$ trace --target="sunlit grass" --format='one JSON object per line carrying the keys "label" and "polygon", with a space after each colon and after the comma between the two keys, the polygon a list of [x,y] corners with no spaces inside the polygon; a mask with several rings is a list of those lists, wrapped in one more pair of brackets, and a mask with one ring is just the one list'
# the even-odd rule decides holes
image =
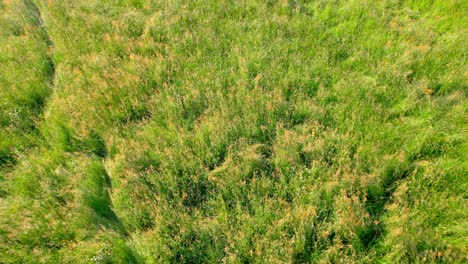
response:
{"label": "sunlit grass", "polygon": [[466,259],[467,218],[466,205],[467,174],[466,115],[466,8],[461,1],[202,1],[79,1],[3,1],[0,7],[0,46],[0,100],[3,114],[0,129],[0,259],[7,263],[437,263],[463,263]]}

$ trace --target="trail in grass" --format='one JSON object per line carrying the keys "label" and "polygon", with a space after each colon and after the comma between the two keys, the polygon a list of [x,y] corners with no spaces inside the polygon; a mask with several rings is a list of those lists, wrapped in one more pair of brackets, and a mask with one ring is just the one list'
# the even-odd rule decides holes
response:
{"label": "trail in grass", "polygon": [[[102,219],[99,223],[118,232],[124,237],[128,235],[128,233],[118,217],[114,212],[111,197],[112,189],[112,185],[105,167],[104,162],[107,157],[107,153],[105,150],[102,155],[98,154],[99,157],[87,168],[88,172],[86,177],[91,179],[86,179],[84,180],[94,181],[93,184],[95,188],[87,191],[83,195],[85,200],[90,200],[85,203]],[[53,59],[54,53],[54,42],[48,31],[48,26],[44,21],[40,8],[35,4],[33,0],[24,0],[25,4],[36,19],[37,24],[43,31],[46,41],[48,49],[48,61],[50,65],[49,83],[53,93],[56,80],[56,66]],[[76,161],[80,159],[79,154],[77,153],[69,157],[69,160]],[[103,144],[103,148],[106,148],[104,141]],[[44,107],[44,112],[48,110]]]}
{"label": "trail in grass", "polygon": [[42,16],[42,14],[36,4],[31,0],[24,0],[25,5],[31,13],[35,20],[36,25],[40,28],[43,34],[45,41],[47,45],[47,60],[49,68],[48,77],[49,75],[49,84],[53,93],[56,74],[55,65],[53,58],[53,52],[54,44],[49,34],[48,29],[44,23]]}

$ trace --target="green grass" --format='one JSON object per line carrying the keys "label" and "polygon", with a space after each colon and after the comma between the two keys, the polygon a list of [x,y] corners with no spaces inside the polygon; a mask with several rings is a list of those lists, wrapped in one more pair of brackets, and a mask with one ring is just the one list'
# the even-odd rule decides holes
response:
{"label": "green grass", "polygon": [[317,1],[156,1],[142,0],[0,1],[0,263],[466,263],[467,259],[468,218],[467,205],[467,87],[466,44],[467,7],[464,1],[385,0]]}
{"label": "green grass", "polygon": [[40,19],[34,9],[30,9],[28,5],[20,1],[14,1],[1,8],[0,26],[2,29],[0,33],[0,73],[0,83],[2,87],[0,91],[0,110],[2,114],[0,118],[0,170],[8,170],[16,163],[18,156],[27,152],[29,148],[35,145],[37,141],[37,124],[40,119],[45,100],[50,93],[50,75],[54,71],[47,53],[47,37],[40,25]]}

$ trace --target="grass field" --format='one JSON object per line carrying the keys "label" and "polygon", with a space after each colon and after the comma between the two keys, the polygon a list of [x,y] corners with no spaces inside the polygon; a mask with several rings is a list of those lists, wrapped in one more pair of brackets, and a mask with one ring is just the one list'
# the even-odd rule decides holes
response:
{"label": "grass field", "polygon": [[467,84],[468,2],[463,0],[244,0],[238,1],[166,0],[0,0],[0,263],[468,263],[468,117]]}

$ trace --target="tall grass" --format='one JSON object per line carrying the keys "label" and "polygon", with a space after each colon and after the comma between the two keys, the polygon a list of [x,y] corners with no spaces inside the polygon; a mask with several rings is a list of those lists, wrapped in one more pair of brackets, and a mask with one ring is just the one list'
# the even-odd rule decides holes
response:
{"label": "tall grass", "polygon": [[[8,46],[1,64],[8,78],[1,79],[1,94],[16,93],[27,98],[41,90],[41,105],[13,100],[8,109],[29,106],[21,120],[26,124],[40,114],[32,130],[19,123],[0,127],[6,140],[4,169],[0,202],[0,259],[7,263],[438,263],[462,263],[466,261],[467,216],[465,191],[467,186],[466,125],[466,8],[461,1],[244,1],[37,1],[31,7],[15,1],[3,1],[0,13],[5,30],[0,41]],[[32,56],[17,67],[10,50]],[[34,138],[20,136],[22,144],[11,139],[9,127]],[[30,26],[39,32],[29,39]],[[17,76],[37,76],[29,81]],[[29,40],[27,50],[20,41]],[[12,22],[22,16],[26,22]],[[36,24],[38,14],[42,25]]]}

